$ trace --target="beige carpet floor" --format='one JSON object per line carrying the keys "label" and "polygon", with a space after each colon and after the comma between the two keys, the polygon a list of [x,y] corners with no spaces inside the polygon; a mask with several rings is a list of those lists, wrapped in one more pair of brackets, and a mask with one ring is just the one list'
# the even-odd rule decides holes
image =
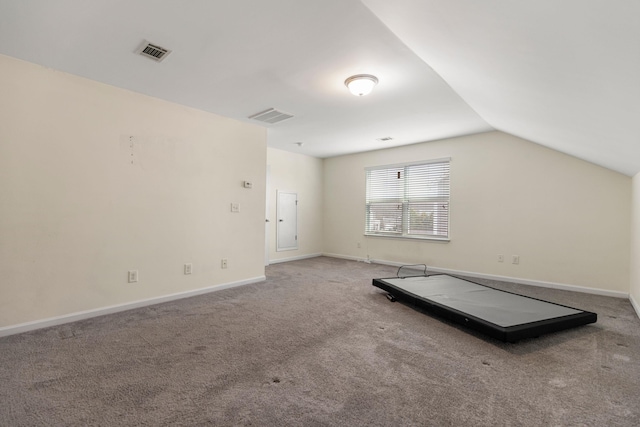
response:
{"label": "beige carpet floor", "polygon": [[388,301],[383,291],[371,286],[371,278],[395,276],[396,268],[321,257],[269,266],[265,282],[8,337],[0,338],[0,426],[249,426],[640,426],[640,322],[628,300],[481,280],[489,285],[599,313],[598,323],[511,344],[499,342],[425,314],[409,306]]}

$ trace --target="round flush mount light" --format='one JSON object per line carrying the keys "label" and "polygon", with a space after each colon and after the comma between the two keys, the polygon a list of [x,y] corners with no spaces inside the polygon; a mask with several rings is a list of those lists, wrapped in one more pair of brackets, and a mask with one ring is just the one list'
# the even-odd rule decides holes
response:
{"label": "round flush mount light", "polygon": [[378,82],[378,80],[375,76],[367,74],[360,74],[349,77],[345,80],[345,84],[353,95],[358,96],[363,96],[368,94],[371,92]]}

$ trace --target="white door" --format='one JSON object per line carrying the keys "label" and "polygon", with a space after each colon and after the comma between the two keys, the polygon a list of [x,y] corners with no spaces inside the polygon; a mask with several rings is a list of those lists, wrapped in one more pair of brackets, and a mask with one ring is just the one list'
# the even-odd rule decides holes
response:
{"label": "white door", "polygon": [[297,232],[297,193],[278,191],[277,194],[277,251],[285,251],[298,249]]}

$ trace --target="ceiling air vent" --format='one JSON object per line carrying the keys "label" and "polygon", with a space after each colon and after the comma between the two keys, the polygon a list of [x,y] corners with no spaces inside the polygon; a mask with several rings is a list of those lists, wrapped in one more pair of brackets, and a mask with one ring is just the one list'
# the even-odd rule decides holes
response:
{"label": "ceiling air vent", "polygon": [[271,108],[266,110],[248,117],[251,119],[267,123],[273,124],[285,120],[289,119],[293,117],[293,115],[282,112],[274,109],[275,108]]}
{"label": "ceiling air vent", "polygon": [[384,142],[385,142],[393,140],[393,138],[388,136],[389,137],[384,137],[376,139],[379,141]]}
{"label": "ceiling air vent", "polygon": [[171,50],[152,44],[146,41],[144,41],[140,48],[136,51],[141,55],[151,59],[157,62],[160,62],[167,56],[171,53]]}

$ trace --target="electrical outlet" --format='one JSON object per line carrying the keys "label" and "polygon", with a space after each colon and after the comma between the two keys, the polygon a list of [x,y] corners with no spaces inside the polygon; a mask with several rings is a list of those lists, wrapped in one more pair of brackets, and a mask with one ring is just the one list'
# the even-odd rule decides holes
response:
{"label": "electrical outlet", "polygon": [[239,213],[240,211],[240,204],[238,203],[232,203],[231,206],[231,212],[235,213]]}
{"label": "electrical outlet", "polygon": [[192,264],[190,263],[186,263],[188,264],[184,264],[184,273],[185,275],[189,275],[192,274]]}
{"label": "electrical outlet", "polygon": [[222,269],[226,269],[228,266],[228,260],[226,259],[222,259],[221,262],[221,267]]}
{"label": "electrical outlet", "polygon": [[129,271],[128,272],[128,281],[129,283],[133,283],[138,282],[138,270],[131,270]]}
{"label": "electrical outlet", "polygon": [[519,264],[520,259],[519,255],[512,255],[512,264]]}
{"label": "electrical outlet", "polygon": [[357,244],[357,248],[361,248],[361,244],[359,241]]}
{"label": "electrical outlet", "polygon": [[497,259],[500,263],[504,262],[504,256],[503,254],[499,254]]}

